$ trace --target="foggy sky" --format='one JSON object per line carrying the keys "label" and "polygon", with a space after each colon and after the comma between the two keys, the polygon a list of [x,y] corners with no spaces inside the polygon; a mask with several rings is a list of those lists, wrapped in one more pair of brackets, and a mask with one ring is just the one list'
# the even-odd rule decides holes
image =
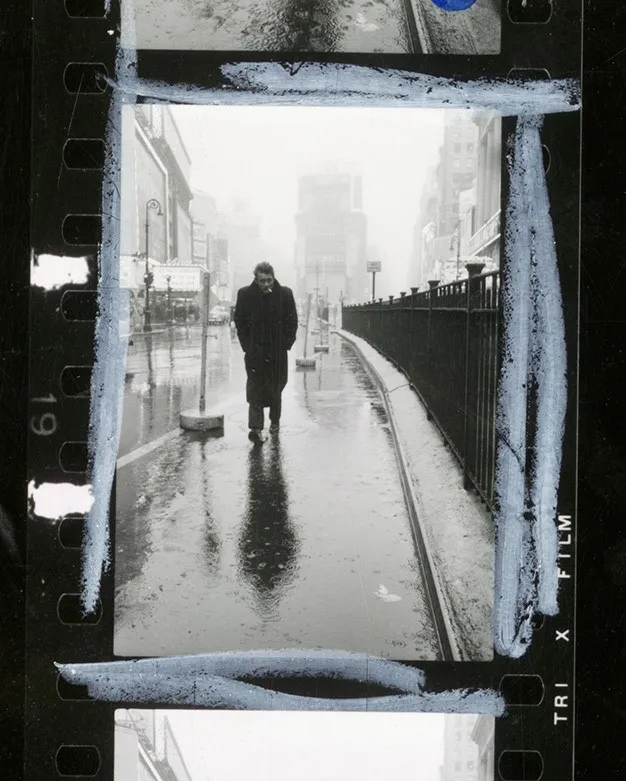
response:
{"label": "foggy sky", "polygon": [[439,781],[439,768],[443,761],[443,732],[445,716],[441,714],[375,713],[204,711],[169,711],[168,715],[194,781],[384,781]]}
{"label": "foggy sky", "polygon": [[444,111],[404,108],[256,107],[173,106],[172,109],[192,161],[192,187],[215,196],[220,210],[228,210],[234,198],[241,197],[260,215],[263,240],[279,248],[287,263],[291,266],[294,248],[297,175],[315,171],[317,166],[330,160],[352,163],[363,174],[363,206],[368,218],[368,244],[377,246],[384,272],[376,277],[380,295],[405,289],[411,282],[407,274],[412,245],[412,234],[426,171],[435,161],[442,141]]}

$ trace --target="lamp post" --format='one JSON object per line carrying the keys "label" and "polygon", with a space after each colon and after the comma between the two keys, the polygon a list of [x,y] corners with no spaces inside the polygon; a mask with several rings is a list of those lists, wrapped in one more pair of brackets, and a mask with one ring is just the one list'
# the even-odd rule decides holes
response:
{"label": "lamp post", "polygon": [[149,332],[152,330],[149,292],[153,281],[153,275],[150,271],[149,266],[149,216],[150,210],[156,211],[157,216],[162,216],[163,212],[160,204],[157,199],[152,198],[147,201],[145,213],[145,271],[144,275],[145,293],[144,324],[144,331]]}
{"label": "lamp post", "polygon": [[167,284],[167,300],[168,314],[168,318],[170,325],[173,321],[171,301],[171,287],[170,283],[171,281],[171,277],[169,274],[166,278]]}
{"label": "lamp post", "polygon": [[316,316],[319,326],[319,316],[320,318],[319,309],[319,284],[320,264],[318,259],[316,266],[316,286],[315,290],[316,296],[315,302],[316,310]]}

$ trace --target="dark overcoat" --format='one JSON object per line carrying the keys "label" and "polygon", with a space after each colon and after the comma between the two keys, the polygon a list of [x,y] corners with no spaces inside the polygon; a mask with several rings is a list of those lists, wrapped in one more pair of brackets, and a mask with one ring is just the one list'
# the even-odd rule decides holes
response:
{"label": "dark overcoat", "polygon": [[280,394],[286,385],[288,376],[288,352],[295,342],[298,326],[298,317],[293,294],[290,288],[282,286],[274,279],[272,292],[267,294],[262,293],[256,282],[238,291],[234,317],[238,337],[244,353],[247,376],[246,395],[249,404],[266,407],[272,405],[276,396]]}

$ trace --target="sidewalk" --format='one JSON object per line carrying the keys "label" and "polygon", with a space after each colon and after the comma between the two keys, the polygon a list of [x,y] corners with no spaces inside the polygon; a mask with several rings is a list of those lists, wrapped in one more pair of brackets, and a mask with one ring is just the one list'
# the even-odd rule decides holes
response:
{"label": "sidewalk", "polygon": [[243,353],[228,331],[210,348],[207,407],[223,413],[226,420],[222,438],[202,437],[178,430],[178,410],[197,402],[200,346],[199,338],[170,343],[135,356],[135,376],[126,386],[123,431],[124,448],[118,461],[116,500],[114,653],[126,656],[163,655],[260,648],[340,649],[396,659],[439,660],[440,653],[414,546],[384,404],[359,357],[339,336],[331,335],[328,353],[320,354],[314,370],[298,371],[294,361],[303,354],[303,328],[289,357],[290,378],[284,393],[280,435],[257,447],[248,441]]}
{"label": "sidewalk", "polygon": [[401,449],[411,479],[416,512],[433,567],[463,659],[489,660],[493,657],[494,533],[490,515],[474,494],[464,490],[461,470],[457,460],[445,445],[441,434],[435,425],[427,419],[425,410],[416,394],[409,387],[407,378],[374,348],[364,340],[344,330],[337,330],[338,334],[356,349],[364,363],[379,378],[395,423]]}

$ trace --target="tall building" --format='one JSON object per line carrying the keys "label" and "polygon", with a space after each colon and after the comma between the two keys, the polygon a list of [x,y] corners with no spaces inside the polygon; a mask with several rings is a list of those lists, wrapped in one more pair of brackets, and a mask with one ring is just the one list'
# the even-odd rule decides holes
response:
{"label": "tall building", "polygon": [[218,213],[216,201],[213,197],[207,194],[194,191],[191,206],[191,212],[193,223],[193,263],[200,265],[206,265],[210,258],[210,237],[217,236],[218,218]]}
{"label": "tall building", "polygon": [[352,172],[333,171],[326,173],[309,174],[298,177],[298,209],[296,215],[296,241],[295,260],[297,279],[296,291],[299,298],[316,293],[334,303],[343,295],[348,301],[361,301],[367,285],[367,259],[366,240],[367,220],[363,210],[362,177]]}
{"label": "tall building", "polygon": [[464,190],[470,188],[476,175],[477,159],[478,129],[470,111],[453,111],[445,126],[443,144],[440,151],[440,162],[437,173],[438,204],[437,225],[437,236],[452,236],[457,229],[460,216],[459,207],[459,194]]}
{"label": "tall building", "polygon": [[148,254],[160,262],[169,262],[176,260],[182,264],[190,264],[192,256],[192,232],[190,206],[192,198],[192,192],[189,184],[191,161],[169,106],[143,104],[137,107],[135,113],[137,141],[135,145],[136,165],[136,250],[145,251],[142,241],[145,203],[154,196],[159,200],[163,213],[163,219],[150,213],[151,246]]}
{"label": "tall building", "polygon": [[428,279],[437,279],[443,284],[466,276],[465,264],[473,260],[484,262],[486,272],[499,268],[501,135],[500,120],[496,115],[479,112],[455,111],[445,125],[443,141],[436,166],[429,171],[420,201],[418,216],[414,227],[412,276],[421,289],[427,289]]}
{"label": "tall building", "polygon": [[455,111],[447,114],[437,164],[429,170],[420,201],[418,214],[413,233],[413,278],[422,291],[427,288],[429,279],[436,279],[444,283],[466,275],[465,265],[467,253],[462,245],[463,222],[467,212],[468,193],[474,186],[478,162],[478,128],[472,114],[468,111]]}
{"label": "tall building", "polygon": [[459,193],[459,219],[460,223],[459,240],[459,248],[461,256],[468,256],[472,254],[470,249],[471,241],[476,229],[477,193],[475,180],[470,188],[464,190]]}
{"label": "tall building", "polygon": [[231,267],[228,243],[227,239],[209,236],[209,268],[216,287],[216,292],[221,302],[225,305],[231,305],[234,301],[234,293],[231,278]]}
{"label": "tall building", "polygon": [[474,121],[477,127],[479,144],[477,161],[475,229],[469,243],[469,254],[486,258],[488,264],[495,269],[500,267],[500,222],[502,149],[501,144],[501,118],[494,113],[476,113]]}
{"label": "tall building", "polygon": [[[143,304],[146,257],[148,265],[153,268],[168,264],[191,265],[193,260],[190,175],[191,161],[171,111],[168,106],[144,104],[122,113],[122,148],[121,185],[122,209],[120,231],[120,283],[131,290],[133,319],[140,322]],[[159,208],[149,208],[155,199]]]}
{"label": "tall building", "polygon": [[261,261],[266,260],[260,229],[260,217],[250,209],[249,205],[242,199],[238,199],[231,210],[220,214],[218,233],[218,238],[226,241],[227,245],[230,276],[230,283],[234,297],[238,289],[251,283],[252,279],[254,266]]}
{"label": "tall building", "polygon": [[426,286],[434,264],[434,250],[433,243],[436,235],[438,204],[438,171],[439,163],[428,169],[418,208],[418,212],[413,231],[413,246],[410,285],[418,286],[423,290]]}
{"label": "tall building", "polygon": [[218,303],[230,305],[232,297],[230,268],[227,239],[220,238],[220,216],[215,199],[207,193],[195,192],[191,206],[193,221],[193,249],[194,263],[204,266],[211,273],[211,305]]}
{"label": "tall building", "polygon": [[445,716],[444,735],[444,759],[441,771],[441,781],[478,781],[478,748],[472,737],[472,732],[476,723],[477,716],[473,714],[450,714]]}

